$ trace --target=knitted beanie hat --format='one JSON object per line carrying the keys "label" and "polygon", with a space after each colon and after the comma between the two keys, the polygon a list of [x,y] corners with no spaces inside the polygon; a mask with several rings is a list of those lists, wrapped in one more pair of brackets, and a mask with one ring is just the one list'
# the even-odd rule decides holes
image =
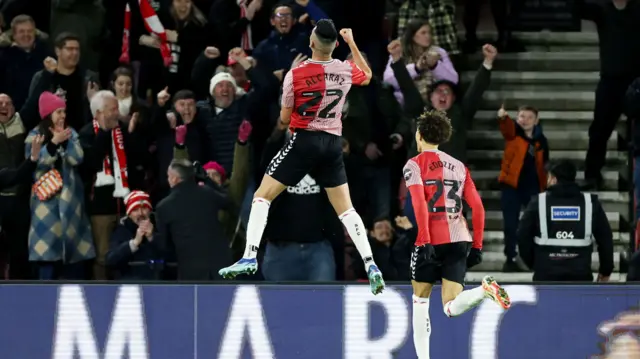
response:
{"label": "knitted beanie hat", "polygon": [[65,100],[48,91],[45,91],[40,95],[39,100],[39,113],[42,119],[50,115],[57,110],[61,108],[66,108],[66,104]]}

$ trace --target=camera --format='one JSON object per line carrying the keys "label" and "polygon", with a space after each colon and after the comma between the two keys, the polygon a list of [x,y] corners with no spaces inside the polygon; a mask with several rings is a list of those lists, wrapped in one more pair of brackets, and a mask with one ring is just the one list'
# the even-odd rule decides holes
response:
{"label": "camera", "polygon": [[195,161],[192,165],[193,166],[196,182],[205,182],[209,179],[206,172],[203,167],[203,166],[199,161]]}

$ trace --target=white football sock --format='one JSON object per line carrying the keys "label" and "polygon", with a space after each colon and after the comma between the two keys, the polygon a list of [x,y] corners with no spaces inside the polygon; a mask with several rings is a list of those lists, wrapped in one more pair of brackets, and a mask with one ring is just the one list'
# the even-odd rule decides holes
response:
{"label": "white football sock", "polygon": [[269,201],[263,198],[253,198],[247,229],[246,237],[246,245],[244,254],[244,258],[256,258],[261,239],[267,223],[270,205]]}
{"label": "white football sock", "polygon": [[455,299],[446,303],[443,308],[445,313],[448,317],[452,317],[460,315],[475,307],[481,303],[485,298],[485,292],[481,285],[479,287],[461,292]]}
{"label": "white football sock", "polygon": [[361,218],[355,209],[351,208],[339,216],[339,218],[345,227],[350,237],[363,260],[368,271],[370,265],[374,264],[372,252],[368,239],[367,231]]}
{"label": "white football sock", "polygon": [[429,353],[430,345],[430,339],[431,329],[429,313],[429,298],[423,298],[413,295],[413,337],[416,353],[419,359],[430,359]]}

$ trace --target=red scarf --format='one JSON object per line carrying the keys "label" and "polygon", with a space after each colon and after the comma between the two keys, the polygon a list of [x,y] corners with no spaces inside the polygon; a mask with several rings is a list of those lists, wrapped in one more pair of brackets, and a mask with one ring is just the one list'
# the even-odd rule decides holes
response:
{"label": "red scarf", "polygon": [[[244,50],[253,50],[252,37],[251,25],[252,24],[248,23],[245,30],[242,34],[241,41],[241,48]],[[240,9],[240,18],[246,18],[247,6],[248,0],[237,0],[237,3]]]}
{"label": "red scarf", "polygon": [[[102,177],[115,180],[111,183],[115,184],[114,197],[120,197],[124,198],[129,192],[127,165],[127,160],[125,152],[123,135],[120,127],[118,126],[112,130],[112,142],[111,146],[114,160],[114,166],[112,167],[109,155],[106,155],[103,161],[103,167],[102,172],[98,173],[98,177],[104,176]],[[97,121],[94,118],[93,123],[94,133],[97,134],[100,129]],[[100,186],[108,183],[109,182],[97,183],[101,180],[98,178],[96,181],[96,186]],[[118,170],[119,172],[114,179],[113,170]]]}
{"label": "red scarf", "polygon": [[[138,0],[141,14],[144,20],[144,24],[146,29],[157,36],[160,40],[160,50],[165,66],[169,66],[173,61],[165,30],[152,6],[149,4],[148,0]],[[122,47],[120,61],[124,63],[129,63],[130,59],[129,55],[130,39],[131,16],[131,12],[129,4],[127,4],[125,10],[125,14],[123,36]]]}

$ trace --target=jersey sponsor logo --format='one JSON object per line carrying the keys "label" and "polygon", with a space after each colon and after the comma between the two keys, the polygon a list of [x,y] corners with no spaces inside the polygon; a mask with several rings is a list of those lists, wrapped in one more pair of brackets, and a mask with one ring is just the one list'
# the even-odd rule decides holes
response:
{"label": "jersey sponsor logo", "polygon": [[320,187],[312,177],[308,175],[304,175],[306,176],[295,186],[291,186],[287,188],[287,192],[292,194],[303,195],[311,195],[320,193],[321,189]]}
{"label": "jersey sponsor logo", "polygon": [[580,206],[551,206],[551,221],[580,221],[581,216],[580,215]]}
{"label": "jersey sponsor logo", "polygon": [[412,175],[412,171],[408,168],[403,171],[403,174],[405,181],[409,181],[411,179]]}

